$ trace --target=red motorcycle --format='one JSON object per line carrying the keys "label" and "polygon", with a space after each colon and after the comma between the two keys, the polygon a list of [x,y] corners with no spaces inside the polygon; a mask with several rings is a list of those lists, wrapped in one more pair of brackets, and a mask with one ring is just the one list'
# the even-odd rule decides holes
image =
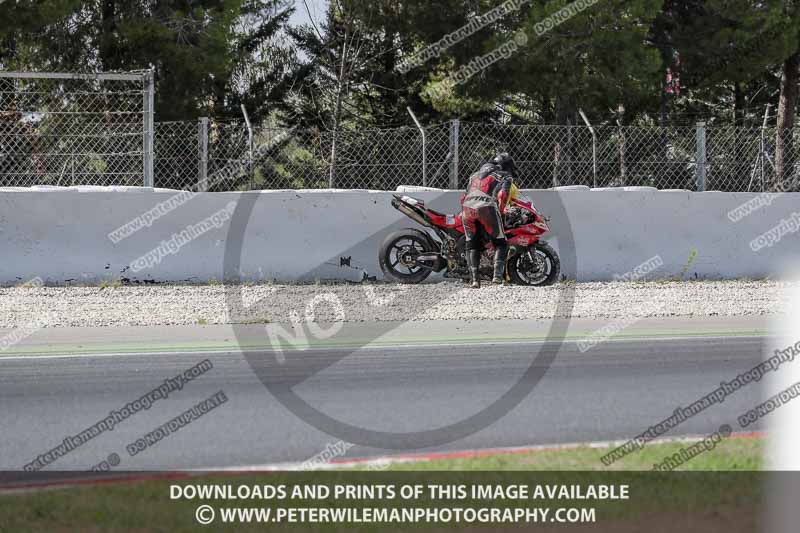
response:
{"label": "red motorcycle", "polygon": [[[406,284],[421,283],[433,273],[444,271],[444,278],[469,279],[469,274],[466,257],[466,239],[461,215],[443,214],[426,207],[423,201],[404,195],[395,195],[391,203],[393,207],[427,229],[427,231],[410,228],[395,231],[384,240],[379,252],[379,260],[382,271],[388,280]],[[509,242],[509,252],[506,272],[507,280],[516,284],[532,286],[548,286],[557,282],[560,274],[560,260],[556,251],[540,237],[550,230],[546,219],[540,215],[530,199],[520,194],[508,209],[505,232]],[[485,280],[491,280],[493,273],[494,246],[488,242],[481,256],[481,277]]]}

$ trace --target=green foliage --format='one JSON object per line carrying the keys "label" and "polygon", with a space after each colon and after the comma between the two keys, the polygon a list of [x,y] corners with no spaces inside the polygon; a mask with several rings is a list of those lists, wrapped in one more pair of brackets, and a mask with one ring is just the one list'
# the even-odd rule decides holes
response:
{"label": "green foliage", "polygon": [[[569,17],[542,34],[551,25],[545,23],[569,3],[561,0],[535,1],[518,23],[490,32],[482,44],[482,54],[495,49],[517,31],[522,30],[529,36],[528,45],[515,54],[475,76],[462,90],[463,94],[476,94],[488,101],[509,101],[509,95],[517,94],[522,96],[526,113],[540,122],[571,124],[578,123],[577,110],[583,106],[591,115],[594,110],[603,113],[621,103],[633,110],[640,108],[647,95],[657,94],[660,62],[655,49],[644,45],[651,24],[659,12],[661,2],[653,0],[603,0]],[[469,58],[457,52],[458,64],[464,64]]]}
{"label": "green foliage", "polygon": [[0,4],[0,19],[20,21],[12,27],[0,29],[0,61],[4,67],[29,70],[74,71],[125,71],[155,68],[157,81],[156,108],[158,120],[192,119],[201,116],[240,116],[239,104],[249,104],[257,117],[266,99],[282,99],[284,79],[291,67],[292,55],[277,39],[293,11],[281,0],[218,0],[158,2],[139,0],[110,0],[87,2],[56,0],[45,2],[7,2]]}
{"label": "green foliage", "polygon": [[683,267],[681,271],[672,281],[683,281],[690,269],[697,259],[698,253],[697,249],[692,249],[688,257],[687,261]]}
{"label": "green foliage", "polygon": [[[798,4],[782,0],[600,0],[542,31],[543,23],[563,9],[575,7],[571,0],[532,0],[405,72],[398,67],[447,35],[502,4],[505,0],[369,0],[332,0],[324,20],[299,27],[288,26],[294,9],[286,0],[180,0],[160,3],[141,0],[51,0],[40,2],[18,0],[0,3],[0,19],[14,22],[0,27],[0,68],[68,71],[133,70],[154,67],[157,75],[157,111],[159,120],[238,117],[243,103],[255,121],[289,125],[322,132],[412,125],[405,109],[409,105],[424,123],[432,124],[454,118],[475,121],[497,121],[502,116],[514,123],[582,124],[576,112],[582,107],[594,124],[656,123],[669,114],[716,117],[756,123],[766,103],[776,104],[782,63],[800,48]],[[527,33],[530,42],[513,55],[477,73],[461,86],[450,83],[457,70],[512,39],[520,31]],[[322,165],[299,147],[288,148],[256,177],[269,180],[274,175],[288,185],[293,182],[289,167]],[[668,67],[680,76],[681,95],[665,96],[664,79]]]}

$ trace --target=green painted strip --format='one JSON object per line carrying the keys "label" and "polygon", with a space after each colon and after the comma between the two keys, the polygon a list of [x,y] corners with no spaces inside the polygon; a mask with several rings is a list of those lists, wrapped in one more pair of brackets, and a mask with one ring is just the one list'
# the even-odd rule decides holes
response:
{"label": "green painted strip", "polygon": [[[272,345],[264,343],[245,343],[241,345],[234,341],[210,341],[201,343],[130,343],[83,345],[73,343],[29,346],[18,346],[0,354],[0,360],[4,357],[27,355],[84,355],[112,353],[127,354],[143,354],[161,352],[190,353],[218,353],[248,351],[272,351]],[[381,340],[353,339],[339,341],[309,341],[307,348],[283,347],[287,351],[303,351],[307,349],[379,347],[397,347],[423,345],[452,344],[457,345],[538,342],[547,340],[547,334],[523,336],[475,336],[412,338]],[[700,332],[652,330],[616,334],[611,340],[657,339],[661,338],[748,337],[768,336],[767,330],[708,330]],[[595,332],[582,332],[566,335],[565,341],[577,341],[585,339]]]}

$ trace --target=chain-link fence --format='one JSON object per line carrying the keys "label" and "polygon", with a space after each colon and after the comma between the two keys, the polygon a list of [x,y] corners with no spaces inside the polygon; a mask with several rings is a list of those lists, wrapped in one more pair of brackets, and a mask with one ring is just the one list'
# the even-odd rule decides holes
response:
{"label": "chain-link fence", "polygon": [[0,72],[0,186],[63,185],[141,185],[151,173],[150,159],[152,152],[152,89],[150,73],[81,75],[76,74]]}
{"label": "chain-link fence", "polygon": [[414,128],[400,128],[389,130],[346,130],[338,132],[310,131],[270,130],[265,135],[266,143],[259,159],[255,160],[256,185],[263,188],[309,188],[392,189],[403,183],[423,184],[422,144],[419,131]]}
{"label": "chain-link fence", "polygon": [[[393,189],[400,185],[416,185],[443,188],[463,188],[472,173],[499,151],[509,151],[516,160],[522,186],[526,188],[546,188],[571,185],[598,187],[645,186],[661,189],[748,191],[772,190],[779,181],[785,190],[795,190],[797,147],[788,133],[784,135],[783,157],[778,156],[775,128],[737,128],[728,126],[654,127],[519,126],[454,122],[426,128],[424,146],[421,133],[415,128],[337,133],[334,150],[331,132],[272,130],[257,137],[254,186],[261,189],[300,188],[352,188]],[[423,148],[427,165],[423,167]]]}
{"label": "chain-link fence", "polygon": [[211,119],[153,124],[153,78],[150,73],[101,75],[0,73],[0,186],[63,185],[152,185],[165,188],[208,191],[330,188],[391,190],[402,184],[446,188],[463,188],[471,174],[498,151],[508,151],[516,160],[523,188],[541,188],[570,185],[598,187],[645,186],[667,189],[742,191],[798,190],[798,147],[791,130],[778,137],[775,128],[739,128],[723,125],[683,127],[505,125],[453,121],[420,129],[411,127],[383,130],[344,128],[337,132],[261,126],[252,128],[247,119],[220,121]]}
{"label": "chain-link fence", "polygon": [[592,187],[647,186],[662,188],[693,188],[694,162],[694,128],[597,128],[593,130],[582,126],[510,126],[461,123],[460,158],[465,167],[459,169],[460,182],[464,182],[466,176],[493,152],[500,150],[510,152],[515,158],[522,186],[526,188],[544,188],[573,185],[584,185]]}
{"label": "chain-link fence", "polygon": [[[469,174],[495,150],[509,151],[516,159],[523,187],[538,188],[571,185],[598,187],[645,186],[661,189],[744,191],[770,190],[777,180],[774,149],[776,130],[772,128],[738,128],[727,126],[706,127],[702,122],[694,127],[605,127],[592,129],[584,126],[513,126],[474,124],[460,124],[460,158],[464,166],[459,166],[459,185],[463,185]],[[795,175],[796,147],[789,142],[785,151],[783,181]]]}
{"label": "chain-link fence", "polygon": [[155,127],[155,186],[163,188],[208,191],[248,190],[253,188],[251,161],[248,130],[244,121],[215,121],[204,117],[196,121],[172,122],[157,123]]}

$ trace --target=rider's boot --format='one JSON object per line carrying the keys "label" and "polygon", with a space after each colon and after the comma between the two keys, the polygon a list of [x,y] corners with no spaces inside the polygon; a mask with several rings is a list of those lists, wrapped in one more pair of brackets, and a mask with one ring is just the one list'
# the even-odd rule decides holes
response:
{"label": "rider's boot", "polygon": [[476,289],[480,289],[480,274],[479,270],[480,262],[480,254],[479,250],[468,250],[467,255],[467,260],[470,273],[471,288]]}
{"label": "rider's boot", "polygon": [[494,274],[492,282],[495,284],[503,284],[505,281],[505,268],[508,255],[508,245],[497,248],[495,252],[494,265]]}

